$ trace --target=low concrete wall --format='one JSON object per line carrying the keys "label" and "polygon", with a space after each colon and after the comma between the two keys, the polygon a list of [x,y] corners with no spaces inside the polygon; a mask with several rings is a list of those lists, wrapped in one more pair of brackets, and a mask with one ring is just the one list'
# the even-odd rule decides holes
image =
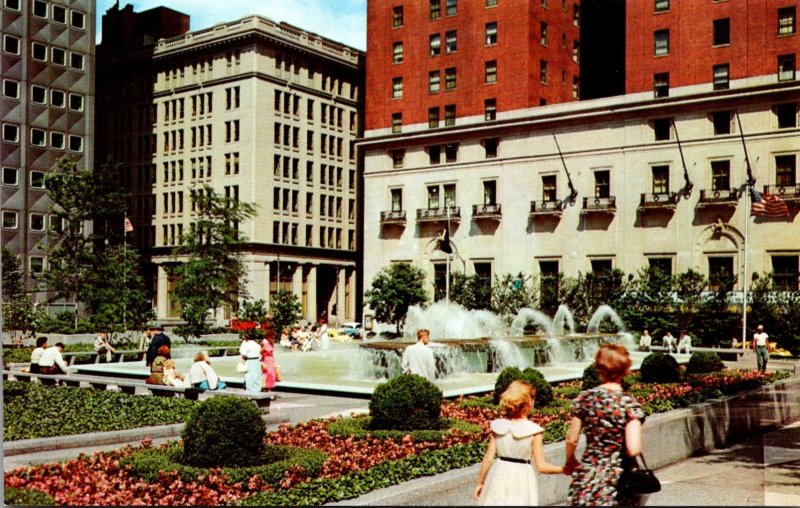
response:
{"label": "low concrete wall", "polygon": [[[648,417],[643,426],[643,452],[649,467],[656,469],[737,441],[747,436],[800,420],[800,378],[794,378],[738,395],[711,400],[694,406]],[[375,491],[355,499],[331,504],[336,505],[426,505],[453,506],[475,505],[473,494],[480,464],[430,477],[421,478],[395,486]],[[570,478],[564,475],[538,475],[540,505],[562,504],[566,502]],[[549,462],[561,465],[564,461],[564,442],[545,445],[545,454]],[[583,436],[577,454],[582,453],[585,442]]]}

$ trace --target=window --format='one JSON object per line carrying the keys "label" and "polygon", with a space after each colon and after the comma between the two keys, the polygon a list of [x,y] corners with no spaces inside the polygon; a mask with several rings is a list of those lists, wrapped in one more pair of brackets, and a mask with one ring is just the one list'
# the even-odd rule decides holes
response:
{"label": "window", "polygon": [[47,46],[41,43],[33,42],[32,45],[32,51],[31,55],[34,60],[45,62],[47,61]]}
{"label": "window", "polygon": [[797,125],[797,103],[789,103],[787,104],[781,104],[776,106],[775,110],[778,122],[778,128],[795,128]]}
{"label": "window", "polygon": [[85,29],[85,17],[84,13],[72,9],[71,14],[71,23],[72,27],[80,29]]}
{"label": "window", "polygon": [[19,126],[10,124],[3,124],[3,128],[2,137],[3,141],[7,142],[18,143],[19,141]]}
{"label": "window", "polygon": [[610,171],[606,170],[600,170],[594,172],[595,186],[595,191],[594,196],[597,198],[608,198],[610,195]]}
{"label": "window", "polygon": [[30,256],[30,271],[32,276],[39,276],[43,274],[44,270],[44,258],[40,256]]}
{"label": "window", "polygon": [[713,21],[713,46],[730,45],[730,18],[721,18]]}
{"label": "window", "polygon": [[496,99],[492,98],[493,99],[486,99],[484,102],[484,116],[486,121],[496,120]]}
{"label": "window", "polygon": [[493,83],[497,82],[497,63],[495,59],[491,61],[485,62],[485,83],[490,84],[488,83]]}
{"label": "window", "polygon": [[9,35],[4,35],[3,44],[4,51],[11,54],[18,55],[20,54],[20,39]]}
{"label": "window", "polygon": [[52,47],[51,50],[51,62],[56,65],[65,66],[66,64],[66,52],[64,49]]}
{"label": "window", "polygon": [[554,302],[555,305],[558,305],[559,297],[558,293],[559,289],[559,261],[539,260],[540,280],[540,304],[542,308],[550,302]]}
{"label": "window", "polygon": [[30,187],[38,189],[45,189],[45,173],[40,171],[31,171],[30,176]]}
{"label": "window", "polygon": [[668,29],[655,31],[654,34],[654,55],[658,56],[663,55],[669,54],[669,43],[670,33]]}
{"label": "window", "polygon": [[455,89],[457,84],[457,71],[455,67],[445,69],[445,89],[450,90]]}
{"label": "window", "polygon": [[50,143],[51,147],[58,149],[65,149],[65,136],[63,133],[55,132],[50,132]]}
{"label": "window", "polygon": [[486,41],[486,45],[493,45],[497,44],[497,22],[486,23],[485,27]]}
{"label": "window", "polygon": [[729,64],[723,64],[719,65],[713,65],[713,89],[718,90],[729,89]]}
{"label": "window", "polygon": [[79,111],[79,112],[84,110],[84,99],[82,95],[78,94],[74,94],[70,93],[69,96],[69,108],[75,111]]}
{"label": "window", "polygon": [[499,138],[489,138],[484,140],[485,158],[496,158],[498,149],[499,142]]}
{"label": "window", "polygon": [[543,46],[547,46],[547,40],[548,24],[545,22],[541,22],[540,25],[540,44]]}
{"label": "window", "polygon": [[610,259],[591,259],[591,268],[593,273],[597,274],[606,275],[610,273],[613,269],[612,260]]}
{"label": "window", "polygon": [[579,41],[575,40],[573,43],[572,58],[573,62],[578,63],[580,63],[580,45]]}
{"label": "window", "polygon": [[456,118],[456,105],[447,105],[444,107],[445,113],[445,126],[454,126]]}
{"label": "window", "polygon": [[548,83],[547,82],[547,61],[543,60],[540,60],[540,82],[544,84]]}
{"label": "window", "polygon": [[667,11],[669,10],[670,4],[669,0],[655,0],[655,12],[662,12]]}
{"label": "window", "polygon": [[2,167],[2,184],[10,186],[18,186],[18,169],[16,168]]}
{"label": "window", "polygon": [[21,10],[20,4],[20,0],[5,0],[5,7],[9,9],[18,11]]}
{"label": "window", "polygon": [[33,3],[33,10],[32,8],[33,15],[42,18],[48,18],[48,5],[45,1],[39,0],[34,0]]}
{"label": "window", "polygon": [[573,25],[577,27],[581,26],[580,25],[580,6],[576,4],[573,7]]}
{"label": "window", "polygon": [[790,81],[795,79],[795,54],[779,55],[778,58],[778,81]]}
{"label": "window", "polygon": [[793,153],[792,155],[785,155],[775,156],[776,176],[776,185],[780,187],[792,187],[796,185],[796,157]]}
{"label": "window", "polygon": [[778,35],[782,36],[794,34],[796,30],[796,7],[792,6],[778,9]]}
{"label": "window", "polygon": [[404,55],[403,52],[403,42],[394,42],[393,45],[393,54],[392,63],[402,63]]}
{"label": "window", "polygon": [[720,111],[712,113],[712,120],[714,132],[714,135],[723,135],[731,133],[732,116],[730,111]]}
{"label": "window", "polygon": [[66,93],[60,90],[51,90],[50,99],[51,105],[55,107],[64,108],[66,104]]}
{"label": "window", "polygon": [[796,255],[793,256],[772,256],[772,265],[773,271],[772,276],[775,289],[782,291],[797,291],[800,278],[799,261],[800,257]]}
{"label": "window", "polygon": [[30,229],[33,231],[43,232],[45,229],[45,215],[41,213],[30,213]]}
{"label": "window", "polygon": [[557,175],[542,175],[543,201],[552,202],[557,200]]}
{"label": "window", "polygon": [[431,165],[440,164],[441,162],[441,145],[433,145],[428,147],[427,148],[429,158],[429,162]]}
{"label": "window", "polygon": [[728,160],[711,161],[712,179],[712,191],[726,191],[730,190],[730,161]]}
{"label": "window", "polygon": [[430,20],[440,19],[441,15],[441,0],[430,0],[430,12],[429,16]]}
{"label": "window", "polygon": [[449,143],[445,145],[445,162],[450,163],[457,162],[457,158],[459,145],[456,143]]}
{"label": "window", "polygon": [[403,208],[402,189],[391,189],[391,212],[402,212]]}
{"label": "window", "polygon": [[734,260],[732,256],[715,256],[708,258],[709,276],[709,289],[712,291],[728,291],[732,288],[733,278],[735,274],[734,269]]}
{"label": "window", "polygon": [[438,185],[434,185],[432,186],[428,186],[428,210],[435,209],[439,209],[439,198],[440,190]]}
{"label": "window", "polygon": [[483,181],[483,205],[497,205],[496,186],[496,181],[494,180]]}
{"label": "window", "polygon": [[456,14],[457,14],[457,0],[445,0],[446,2],[446,16],[452,16]]}
{"label": "window", "polygon": [[669,194],[669,165],[660,165],[651,167],[652,173],[652,190],[653,194]]}
{"label": "window", "polygon": [[72,52],[70,55],[70,67],[77,70],[83,70],[84,66],[84,56],[81,54]]}
{"label": "window", "polygon": [[75,135],[69,135],[69,150],[75,152],[83,152],[83,137]]}
{"label": "window", "polygon": [[403,167],[404,161],[405,150],[400,149],[398,150],[392,150],[390,153],[392,160],[393,164],[393,168],[399,168]]}
{"label": "window", "polygon": [[654,75],[654,94],[655,98],[661,98],[669,96],[669,73],[658,73]]}
{"label": "window", "polygon": [[402,98],[403,94],[403,77],[396,77],[392,79],[392,98]]}
{"label": "window", "polygon": [[47,100],[47,92],[46,88],[32,84],[31,89],[31,102],[38,104],[46,104]]}
{"label": "window", "polygon": [[436,93],[440,91],[440,73],[437,69],[437,71],[433,71],[429,72],[429,92]]}
{"label": "window", "polygon": [[486,0],[485,5],[487,7],[493,7],[498,5],[498,0]]}
{"label": "window", "polygon": [[577,100],[580,98],[580,77],[578,76],[573,76],[572,91],[573,98]]}
{"label": "window", "polygon": [[454,53],[457,49],[457,31],[454,30],[446,32],[445,37],[445,53]]}
{"label": "window", "polygon": [[[391,118],[392,132],[397,133],[401,132],[402,128],[402,113],[393,113]],[[324,147],[324,142],[323,145]]]}
{"label": "window", "polygon": [[53,21],[62,24],[66,24],[67,20],[66,8],[62,6],[53,4],[52,9],[51,15]]}
{"label": "window", "polygon": [[402,27],[404,22],[403,17],[403,6],[394,6],[393,9],[393,20],[392,24],[393,28]]}
{"label": "window", "polygon": [[32,128],[30,132],[31,136],[31,145],[39,147],[43,147],[46,146],[46,133],[43,129]]}
{"label": "window", "polygon": [[19,99],[19,92],[20,86],[19,82],[11,80],[3,80],[3,96],[14,99]]}
{"label": "window", "polygon": [[15,211],[2,211],[2,225],[3,229],[18,229],[18,213]]}
{"label": "window", "polygon": [[448,208],[456,206],[456,184],[446,184],[443,186],[444,190],[444,206]]}
{"label": "window", "polygon": [[665,275],[670,276],[672,275],[672,259],[668,257],[653,257],[648,259],[649,268],[653,271],[657,271]]}
{"label": "window", "polygon": [[440,117],[440,111],[439,107],[433,107],[428,109],[428,118],[429,128],[435,128],[439,127]]}
{"label": "window", "polygon": [[436,56],[440,54],[441,38],[439,34],[434,34],[429,36],[429,52],[430,56]]}

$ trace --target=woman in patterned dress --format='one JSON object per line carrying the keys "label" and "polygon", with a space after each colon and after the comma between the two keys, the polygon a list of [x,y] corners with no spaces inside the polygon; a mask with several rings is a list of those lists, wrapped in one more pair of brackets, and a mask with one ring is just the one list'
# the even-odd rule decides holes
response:
{"label": "woman in patterned dress", "polygon": [[[623,346],[615,344],[605,344],[596,353],[595,365],[603,384],[591,389],[582,391],[572,402],[572,420],[566,439],[566,457],[565,472],[573,477],[569,489],[569,501],[574,506],[630,506],[639,504],[640,498],[629,498],[619,493],[616,486],[623,469],[624,456],[635,457],[641,453],[641,427],[644,413],[639,402],[622,390],[621,382],[631,365],[629,353]],[[586,448],[580,462],[574,457],[582,429],[586,435]]]}

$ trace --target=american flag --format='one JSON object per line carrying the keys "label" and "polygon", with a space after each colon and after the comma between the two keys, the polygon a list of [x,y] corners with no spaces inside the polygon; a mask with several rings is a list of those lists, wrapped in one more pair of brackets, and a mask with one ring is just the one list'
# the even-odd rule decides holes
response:
{"label": "american flag", "polygon": [[125,233],[128,233],[133,231],[134,229],[133,225],[129,218],[126,216],[124,220],[124,229]]}
{"label": "american flag", "polygon": [[765,193],[763,194],[752,188],[751,193],[752,204],[751,209],[751,216],[785,217],[789,215],[789,210],[786,202],[776,195]]}

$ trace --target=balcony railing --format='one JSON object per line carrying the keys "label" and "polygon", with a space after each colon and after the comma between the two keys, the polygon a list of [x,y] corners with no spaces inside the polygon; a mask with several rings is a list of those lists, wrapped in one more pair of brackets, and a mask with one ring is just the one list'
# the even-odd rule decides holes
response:
{"label": "balcony railing", "polygon": [[609,196],[607,197],[583,197],[583,208],[581,212],[582,214],[593,213],[616,213],[616,200],[615,196]]}
{"label": "balcony railing", "polygon": [[502,216],[501,205],[499,204],[486,204],[482,205],[472,205],[472,215],[473,219],[481,219],[500,220]]}
{"label": "balcony railing", "polygon": [[795,185],[764,185],[764,192],[766,193],[776,195],[785,201],[789,202],[792,201],[800,201],[800,183]]}
{"label": "balcony railing", "polygon": [[646,209],[674,209],[677,205],[677,193],[642,193],[639,208]]}
{"label": "balcony railing", "polygon": [[736,206],[738,203],[738,192],[734,189],[720,189],[716,190],[706,189],[701,189],[700,194],[699,207],[730,206]]}
{"label": "balcony railing", "polygon": [[460,207],[454,206],[452,207],[446,207],[430,209],[417,209],[417,214],[416,219],[418,223],[423,222],[444,222],[449,220],[456,222],[460,222]]}
{"label": "balcony railing", "polygon": [[406,225],[406,210],[399,210],[397,211],[381,211],[380,222],[383,225]]}
{"label": "balcony railing", "polygon": [[530,206],[530,217],[551,215],[552,216],[562,216],[562,200],[543,200],[541,201],[531,201]]}

